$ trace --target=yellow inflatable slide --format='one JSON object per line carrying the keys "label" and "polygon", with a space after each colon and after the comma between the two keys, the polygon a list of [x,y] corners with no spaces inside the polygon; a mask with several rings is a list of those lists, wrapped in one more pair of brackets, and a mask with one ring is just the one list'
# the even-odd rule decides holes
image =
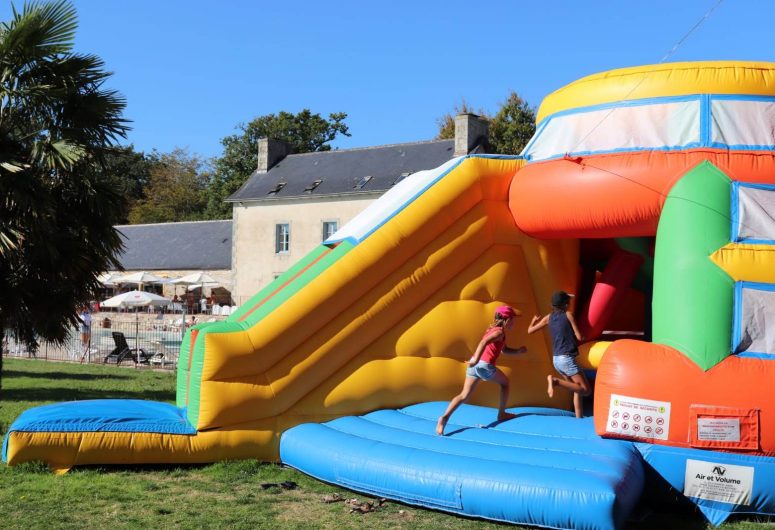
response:
{"label": "yellow inflatable slide", "polygon": [[[520,233],[509,210],[509,185],[524,161],[519,158],[483,155],[455,158],[437,169],[419,172],[403,180],[358,217],[244,305],[225,322],[197,325],[184,338],[178,373],[177,406],[158,412],[147,402],[133,402],[130,407],[99,405],[124,412],[130,418],[114,430],[44,429],[11,430],[5,441],[4,456],[9,464],[42,459],[60,471],[81,464],[190,463],[249,458],[277,460],[280,434],[295,425],[432,400],[447,400],[460,390],[466,364],[497,306],[508,303],[527,317],[517,321],[509,346],[528,345],[527,355],[504,357],[500,365],[513,382],[508,406],[569,406],[569,395],[559,392],[552,401],[545,394],[545,375],[553,371],[546,336],[525,334],[531,315],[548,312],[551,292],[557,289],[571,290],[577,285],[578,240],[537,240]],[[474,404],[497,405],[497,385],[484,385],[474,396]],[[65,416],[78,416],[73,402]],[[164,422],[149,416],[162,414]]]}

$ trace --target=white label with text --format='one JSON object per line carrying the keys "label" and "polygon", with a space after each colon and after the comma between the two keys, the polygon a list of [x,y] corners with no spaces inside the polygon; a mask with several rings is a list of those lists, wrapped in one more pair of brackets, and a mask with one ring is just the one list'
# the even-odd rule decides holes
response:
{"label": "white label with text", "polygon": [[687,459],[686,464],[684,494],[688,497],[703,499],[737,505],[750,505],[754,476],[754,467],[733,465]]}
{"label": "white label with text", "polygon": [[698,418],[697,423],[697,439],[701,441],[715,441],[736,442],[740,442],[740,422],[739,418]]}
{"label": "white label with text", "polygon": [[636,438],[668,440],[670,412],[670,402],[663,402],[613,394],[610,401],[609,412],[606,427],[606,432],[621,434]]}

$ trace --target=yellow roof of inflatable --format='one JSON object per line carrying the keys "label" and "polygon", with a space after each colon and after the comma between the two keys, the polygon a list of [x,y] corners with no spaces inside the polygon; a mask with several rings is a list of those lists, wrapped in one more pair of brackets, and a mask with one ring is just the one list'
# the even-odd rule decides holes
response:
{"label": "yellow roof of inflatable", "polygon": [[705,62],[683,62],[658,64],[612,70],[584,77],[557,90],[547,96],[540,106],[537,117],[538,122],[555,113],[570,109],[627,100],[695,94],[730,94],[775,95],[775,63],[765,62],[727,61],[709,61]]}

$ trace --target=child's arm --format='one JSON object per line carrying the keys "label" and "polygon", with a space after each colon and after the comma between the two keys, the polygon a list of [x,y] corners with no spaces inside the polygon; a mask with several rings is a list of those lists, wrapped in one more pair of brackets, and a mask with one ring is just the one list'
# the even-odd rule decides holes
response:
{"label": "child's arm", "polygon": [[522,354],[527,352],[528,350],[526,346],[522,346],[518,348],[512,348],[504,346],[503,353],[508,354]]}
{"label": "child's arm", "polygon": [[574,334],[576,338],[579,342],[583,341],[583,337],[580,332],[576,323],[573,314],[569,310],[566,314],[566,315],[569,321],[574,332]]}
{"label": "child's arm", "polygon": [[549,314],[543,317],[539,315],[535,315],[532,319],[527,331],[528,334],[531,334],[541,329],[547,325],[548,321],[550,315]]}

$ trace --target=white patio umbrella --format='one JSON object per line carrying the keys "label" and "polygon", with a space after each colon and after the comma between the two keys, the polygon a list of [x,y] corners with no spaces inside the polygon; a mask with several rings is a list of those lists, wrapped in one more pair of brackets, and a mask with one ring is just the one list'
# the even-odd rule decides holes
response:
{"label": "white patio umbrella", "polygon": [[109,287],[115,286],[114,280],[120,277],[121,275],[116,273],[106,272],[97,277],[97,281],[104,285],[104,286]]}
{"label": "white patio umbrella", "polygon": [[168,283],[167,279],[159,277],[145,271],[140,271],[118,277],[111,280],[113,284],[128,284],[126,283],[138,284],[140,292],[144,283]]}
{"label": "white patio umbrella", "polygon": [[[221,285],[221,282],[219,282],[203,271],[200,271],[172,280],[169,283],[177,285],[183,285],[188,286],[188,290],[192,290],[201,287],[209,287]],[[185,309],[187,304],[183,303]]]}
{"label": "white patio umbrella", "polygon": [[220,285],[220,283],[205,272],[200,271],[176,279],[169,282],[173,284],[192,285],[199,284],[206,286]]}
{"label": "white patio umbrella", "polygon": [[101,307],[130,308],[135,308],[136,333],[135,334],[135,347],[138,348],[139,322],[137,311],[138,307],[157,306],[165,306],[171,302],[171,300],[150,292],[140,291],[129,291],[110,298],[101,303]]}
{"label": "white patio umbrella", "polygon": [[119,294],[106,300],[101,303],[101,307],[122,307],[127,308],[132,307],[136,308],[150,306],[160,306],[169,304],[171,301],[164,297],[148,292],[135,290]]}

